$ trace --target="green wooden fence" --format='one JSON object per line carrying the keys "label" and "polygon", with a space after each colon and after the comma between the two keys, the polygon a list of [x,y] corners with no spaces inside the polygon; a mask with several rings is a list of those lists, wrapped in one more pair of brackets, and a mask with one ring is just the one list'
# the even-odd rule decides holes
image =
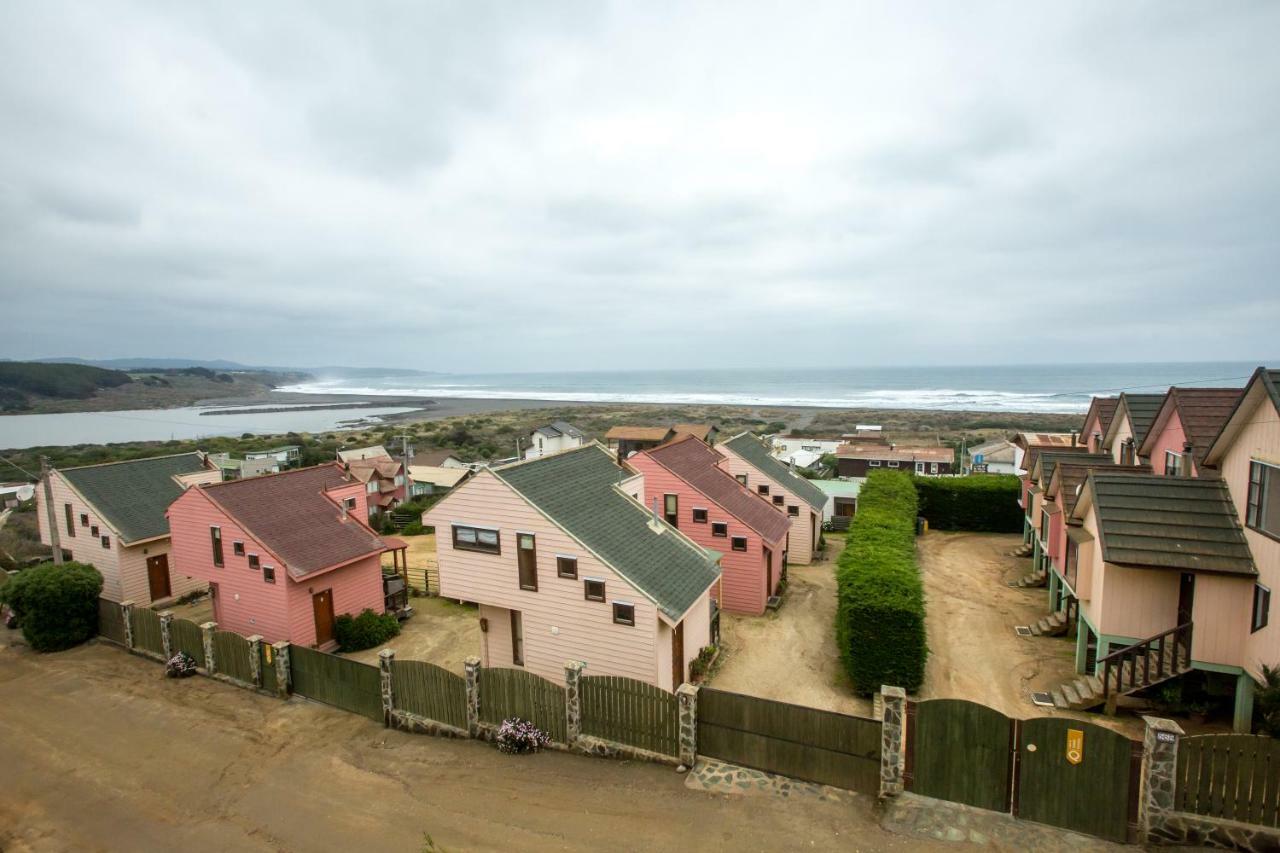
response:
{"label": "green wooden fence", "polygon": [[1178,763],[1176,781],[1176,807],[1181,811],[1272,827],[1280,826],[1280,742],[1269,737],[1243,734],[1208,734],[1181,738],[1178,747]]}
{"label": "green wooden fence", "polygon": [[567,738],[565,688],[559,685],[526,671],[507,668],[482,668],[480,675],[480,720],[497,726],[510,717],[518,717],[532,722],[553,739],[563,743]]}
{"label": "green wooden fence", "polygon": [[236,633],[228,631],[214,630],[213,638],[214,664],[217,672],[245,683],[253,683],[250,656],[250,645],[247,639]]}
{"label": "green wooden fence", "polygon": [[379,722],[383,721],[380,672],[377,668],[363,663],[291,644],[290,649],[291,680],[294,693],[362,715]]}
{"label": "green wooden fence", "polygon": [[171,645],[174,653],[185,652],[195,660],[198,666],[202,667],[206,665],[203,643],[203,631],[197,624],[189,620],[176,618],[170,622],[170,631]]}
{"label": "green wooden fence", "polygon": [[679,721],[677,699],[673,694],[649,684],[624,677],[606,676],[587,676],[580,679],[581,724],[583,733],[674,757],[679,754]]}
{"label": "green wooden fence", "polygon": [[392,660],[395,708],[435,721],[466,729],[466,691],[465,678],[429,662],[411,660]]}
{"label": "green wooden fence", "polygon": [[984,705],[957,699],[938,699],[911,704],[908,714],[908,744],[905,779],[908,790],[919,795],[948,800],[995,811],[1009,811],[1011,804],[1014,745],[1014,722],[1002,713]]}
{"label": "green wooden fence", "polygon": [[159,615],[154,611],[144,607],[133,607],[130,612],[134,647],[160,655],[163,654],[163,647]]}
{"label": "green wooden fence", "polygon": [[98,601],[99,619],[99,634],[104,637],[121,645],[125,644],[125,633],[123,611],[118,603],[100,597]]}
{"label": "green wooden fence", "polygon": [[881,730],[880,721],[820,710],[703,687],[698,696],[698,753],[752,768],[867,793],[877,793],[879,789]]}

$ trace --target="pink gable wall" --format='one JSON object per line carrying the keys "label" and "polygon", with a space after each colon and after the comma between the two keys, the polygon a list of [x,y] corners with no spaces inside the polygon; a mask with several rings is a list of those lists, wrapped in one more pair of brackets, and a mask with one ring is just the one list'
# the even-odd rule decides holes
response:
{"label": "pink gable wall", "polygon": [[1095,438],[1095,433],[1102,433],[1101,425],[1097,414],[1093,413],[1089,417],[1084,426],[1081,436],[1088,449],[1088,452],[1093,453],[1101,452],[1102,448],[1102,442],[1101,438]]}
{"label": "pink gable wall", "polygon": [[[1166,473],[1166,451],[1182,454],[1187,439],[1178,413],[1175,409],[1153,441],[1149,458],[1154,473],[1162,475]],[[1194,463],[1192,463],[1192,475],[1195,475]]]}
{"label": "pink gable wall", "polygon": [[[817,543],[817,533],[821,520],[809,504],[781,483],[767,476],[736,453],[726,445],[720,445],[717,449],[726,459],[719,465],[731,475],[746,475],[748,488],[755,493],[759,484],[764,483],[770,487],[770,496],[766,498],[775,509],[786,512],[788,507],[799,507],[799,516],[788,515],[790,530],[785,543],[789,562],[804,565],[812,562]],[[780,506],[772,503],[773,495],[783,495],[784,503]]]}
{"label": "pink gable wall", "polygon": [[[289,642],[302,645],[314,645],[316,641],[313,601],[312,596],[325,590],[331,590],[335,617],[345,614],[357,615],[366,608],[378,613],[384,612],[380,555],[374,554],[341,567],[295,580],[290,577],[285,585],[288,599]],[[282,573],[277,572],[278,581]]]}

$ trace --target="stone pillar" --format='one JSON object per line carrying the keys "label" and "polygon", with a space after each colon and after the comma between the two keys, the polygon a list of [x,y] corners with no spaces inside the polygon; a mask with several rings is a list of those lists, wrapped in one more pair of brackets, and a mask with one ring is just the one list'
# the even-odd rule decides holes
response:
{"label": "stone pillar", "polygon": [[1149,843],[1157,843],[1162,836],[1161,831],[1172,816],[1175,810],[1177,756],[1179,739],[1184,733],[1177,723],[1168,719],[1143,716],[1146,727],[1144,737],[1144,750],[1141,768],[1141,792],[1139,811],[1140,840]]}
{"label": "stone pillar", "polygon": [[204,623],[200,626],[202,630],[202,640],[205,659],[205,665],[206,671],[210,676],[217,672],[213,640],[215,631],[217,627],[217,623],[211,621]]}
{"label": "stone pillar", "polygon": [[131,618],[131,613],[135,603],[131,601],[125,601],[120,603],[123,621],[125,643],[126,649],[133,650],[135,646]]}
{"label": "stone pillar", "polygon": [[464,662],[465,683],[466,691],[466,719],[468,734],[472,737],[478,736],[479,732],[480,717],[481,663],[478,657],[473,656],[467,658]]}
{"label": "stone pillar", "polygon": [[691,769],[696,762],[697,748],[697,704],[699,687],[684,682],[675,691],[678,703],[679,723],[679,754],[680,766],[685,769]]}
{"label": "stone pillar", "polygon": [[569,745],[575,744],[581,735],[581,703],[580,682],[582,670],[584,666],[582,662],[570,660],[565,663],[566,709],[566,738]]}
{"label": "stone pillar", "polygon": [[290,689],[290,656],[289,652],[290,644],[286,642],[278,642],[273,644],[276,685],[277,694],[282,698],[288,698]]}
{"label": "stone pillar", "polygon": [[1238,674],[1235,695],[1233,722],[1233,732],[1240,734],[1249,734],[1252,730],[1253,708],[1256,683],[1252,677],[1246,672]]}
{"label": "stone pillar", "polygon": [[254,634],[248,637],[250,664],[250,681],[256,687],[262,687],[261,658],[261,647],[263,636]]}
{"label": "stone pillar", "polygon": [[395,657],[395,651],[391,649],[382,649],[378,655],[379,659],[380,681],[382,707],[384,715],[384,725],[390,726],[392,711],[394,707],[394,696],[392,667]]}
{"label": "stone pillar", "polygon": [[891,797],[903,793],[904,787],[907,697],[904,688],[882,685],[881,692],[883,703],[882,736],[880,782],[880,797]]}
{"label": "stone pillar", "polygon": [[174,617],[171,611],[166,610],[158,613],[161,634],[162,646],[162,653],[166,663],[174,654],[172,643],[171,634],[171,623]]}

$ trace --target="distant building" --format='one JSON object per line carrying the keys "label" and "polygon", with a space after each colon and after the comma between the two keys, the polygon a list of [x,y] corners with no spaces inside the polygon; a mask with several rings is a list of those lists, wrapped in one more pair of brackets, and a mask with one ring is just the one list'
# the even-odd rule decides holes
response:
{"label": "distant building", "polygon": [[971,448],[967,452],[967,469],[972,473],[1005,474],[1017,474],[1017,463],[1019,456],[1018,447],[1006,439],[997,439]]}
{"label": "distant building", "polygon": [[272,459],[282,467],[291,467],[299,464],[301,448],[296,445],[287,445],[259,451],[249,451],[244,454],[245,460],[255,460]]}
{"label": "distant building", "polygon": [[345,464],[357,461],[384,458],[391,459],[391,455],[382,445],[337,451],[337,460]]}
{"label": "distant building", "polygon": [[420,451],[412,456],[411,466],[454,468],[468,469],[473,467],[457,456],[455,452],[447,449],[435,449],[437,450]]}
{"label": "distant building", "polygon": [[585,434],[573,425],[563,421],[556,421],[537,428],[531,433],[528,446],[524,453],[524,459],[533,459],[581,446],[585,443]]}
{"label": "distant building", "polygon": [[280,469],[282,464],[276,456],[272,455],[241,459],[236,459],[226,453],[209,454],[209,461],[220,470],[224,481],[240,479],[272,473],[277,473]]}
{"label": "distant building", "polygon": [[775,435],[770,438],[771,449],[774,455],[781,458],[800,451],[814,453],[820,456],[826,454],[834,454],[838,448],[845,441],[839,436],[811,436]]}
{"label": "distant building", "polygon": [[392,509],[408,499],[408,482],[402,461],[389,458],[372,457],[359,459],[346,463],[342,466],[351,479],[364,483],[369,516]]}
{"label": "distant building", "polygon": [[20,503],[33,499],[35,492],[35,485],[28,483],[17,482],[0,484],[0,508],[6,509],[15,507]]}
{"label": "distant building", "polygon": [[714,446],[719,431],[716,426],[709,424],[677,424],[669,427],[625,426],[614,426],[605,434],[605,440],[620,462],[626,460],[631,454],[641,451],[651,449],[685,435],[693,436],[709,446]]}
{"label": "distant building", "polygon": [[911,446],[892,444],[846,444],[837,451],[837,472],[840,477],[850,477],[865,478],[871,470],[898,470],[924,476],[945,476],[954,473],[954,452],[951,448],[934,446]]}
{"label": "distant building", "polygon": [[421,496],[442,494],[456,487],[472,475],[471,469],[464,467],[451,467],[411,465],[409,469],[410,490],[409,495],[410,499]]}
{"label": "distant building", "polygon": [[858,495],[865,479],[834,479],[811,481],[813,485],[826,495],[826,500],[822,513],[822,519],[825,523],[835,517],[852,517],[856,512]]}

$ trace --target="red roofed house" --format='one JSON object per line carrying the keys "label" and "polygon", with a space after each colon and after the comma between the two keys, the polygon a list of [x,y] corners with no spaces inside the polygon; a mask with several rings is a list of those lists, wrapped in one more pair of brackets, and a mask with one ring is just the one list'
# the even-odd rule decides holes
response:
{"label": "red roofed house", "polygon": [[340,464],[331,463],[259,477],[191,487],[171,504],[167,513],[172,541],[171,551],[185,573],[210,584],[215,620],[220,628],[247,635],[260,634],[267,642],[285,642],[323,648],[332,645],[335,616],[385,608],[380,556],[388,547],[365,523],[368,513],[362,483],[348,479]]}
{"label": "red roofed house", "polygon": [[1080,433],[1080,442],[1086,446],[1091,453],[1103,452],[1104,446],[1104,439],[1110,427],[1119,402],[1119,397],[1093,397]]}
{"label": "red roofed house", "polygon": [[662,446],[634,453],[625,463],[643,476],[643,499],[646,506],[655,506],[666,521],[701,546],[722,553],[722,589],[718,603],[725,610],[756,615],[764,614],[769,596],[775,595],[782,575],[787,536],[791,526],[789,516],[720,467],[725,457],[692,435],[684,435]]}
{"label": "red roofed house", "polygon": [[359,459],[345,463],[345,469],[350,478],[364,485],[367,503],[367,517],[392,509],[407,499],[408,489],[403,463],[390,457]]}
{"label": "red roofed house", "polygon": [[1242,388],[1183,388],[1173,387],[1166,396],[1137,452],[1138,457],[1149,460],[1154,473],[1175,476],[1202,476],[1205,456],[1211,444],[1233,411],[1242,394]]}
{"label": "red roofed house", "polygon": [[896,469],[923,476],[943,476],[953,474],[955,451],[949,447],[900,445],[892,444],[842,444],[836,451],[838,477],[866,477],[869,471],[883,468]]}

